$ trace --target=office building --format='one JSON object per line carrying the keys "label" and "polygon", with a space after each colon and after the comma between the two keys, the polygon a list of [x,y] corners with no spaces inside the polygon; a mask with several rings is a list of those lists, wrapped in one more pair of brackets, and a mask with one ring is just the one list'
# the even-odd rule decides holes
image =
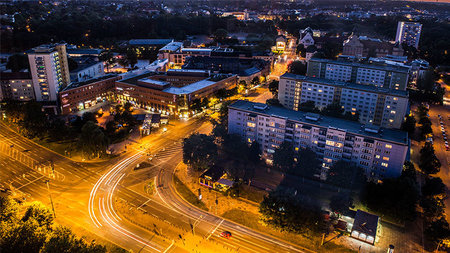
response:
{"label": "office building", "polygon": [[188,117],[192,116],[193,112],[190,108],[191,103],[197,99],[202,99],[210,96],[221,89],[231,89],[237,86],[237,76],[232,74],[212,74],[208,71],[202,70],[195,70],[173,69],[163,73],[155,73],[151,72],[116,81],[115,86],[115,97],[118,102],[124,102],[128,101],[138,106],[157,112],[168,115],[176,115],[182,117]]}
{"label": "office building", "polygon": [[406,90],[408,82],[409,68],[384,64],[379,64],[366,62],[364,63],[347,60],[334,60],[314,58],[309,60],[307,70],[307,76],[323,78],[327,79],[360,84],[399,90]]}
{"label": "office building", "polygon": [[36,101],[56,101],[58,92],[65,87],[70,84],[70,78],[65,44],[50,44],[48,45],[42,45],[33,49],[28,52],[28,56],[35,95]]}
{"label": "office building", "polygon": [[321,109],[331,104],[336,103],[341,105],[345,112],[359,113],[359,119],[360,123],[371,124],[389,128],[400,128],[408,109],[408,95],[407,91],[389,89],[373,86],[362,85],[307,76],[296,75],[290,73],[286,73],[280,77],[278,98],[281,104],[288,109],[297,110],[301,110],[301,104],[309,101],[313,101],[316,107]]}
{"label": "office building", "polygon": [[61,91],[60,91],[59,95],[61,103],[61,108],[62,114],[67,114],[79,111],[90,107],[102,102],[107,101],[114,101],[114,94],[115,82],[121,79],[121,76],[113,74],[109,74],[101,77],[90,79],[86,81],[72,83]]}
{"label": "office building", "polygon": [[5,100],[28,101],[35,99],[35,95],[32,80],[29,72],[2,72],[0,75],[0,101],[4,99]]}
{"label": "office building", "polygon": [[228,113],[228,130],[230,134],[237,134],[249,144],[257,140],[261,148],[263,157],[271,163],[274,151],[285,141],[292,143],[293,149],[310,148],[318,155],[322,162],[323,172],[335,162],[341,160],[352,163],[364,169],[367,176],[373,179],[380,179],[400,176],[408,150],[408,136],[406,132],[396,130],[364,125],[356,122],[309,113],[291,110],[280,107],[240,100],[230,105]]}
{"label": "office building", "polygon": [[422,28],[422,24],[414,22],[405,22],[401,21],[403,22],[398,22],[396,37],[395,41],[401,44],[405,43],[409,46],[415,47],[417,49],[419,45],[419,42]]}

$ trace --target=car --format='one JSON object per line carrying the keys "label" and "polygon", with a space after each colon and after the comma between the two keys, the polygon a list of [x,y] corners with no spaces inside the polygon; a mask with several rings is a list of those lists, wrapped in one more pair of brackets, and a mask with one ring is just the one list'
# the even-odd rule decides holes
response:
{"label": "car", "polygon": [[224,232],[221,232],[219,236],[225,238],[229,239],[229,237],[230,239],[232,235],[231,232],[227,231],[222,231]]}
{"label": "car", "polygon": [[448,146],[446,146],[446,151],[450,151],[450,147]]}
{"label": "car", "polygon": [[448,141],[444,141],[445,144],[448,145]]}

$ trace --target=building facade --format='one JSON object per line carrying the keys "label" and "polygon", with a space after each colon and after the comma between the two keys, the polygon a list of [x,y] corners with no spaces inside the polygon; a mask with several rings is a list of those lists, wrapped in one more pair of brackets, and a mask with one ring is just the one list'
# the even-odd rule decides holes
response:
{"label": "building facade", "polygon": [[28,101],[35,99],[35,95],[32,80],[29,72],[14,72],[10,73],[4,72],[0,74],[0,101],[4,99],[5,100]]}
{"label": "building facade", "polygon": [[100,102],[109,101],[114,99],[114,92],[115,82],[121,79],[121,76],[112,74],[92,79],[82,82],[75,82],[71,84],[64,89],[59,93],[61,104],[61,108],[62,114],[67,114],[79,111],[90,107]]}
{"label": "building facade", "polygon": [[331,60],[325,59],[313,58],[309,60],[307,68],[307,76],[323,78],[333,80],[373,86],[399,90],[406,90],[408,82],[409,72],[409,68],[384,64],[368,63],[369,62],[363,63],[345,60]]}
{"label": "building facade", "polygon": [[398,56],[402,56],[404,52],[402,48],[400,43],[393,43],[376,39],[369,38],[364,36],[357,36],[353,34],[347,39],[343,43],[343,55],[349,56],[362,57],[384,57],[388,55]]}
{"label": "building facade", "polygon": [[364,169],[367,176],[373,179],[380,179],[400,176],[408,150],[408,138],[407,133],[402,131],[382,128],[368,127],[356,122],[348,121],[336,118],[325,117],[314,114],[290,110],[280,107],[270,107],[264,104],[245,101],[238,101],[229,106],[228,119],[228,130],[230,134],[237,134],[249,144],[256,141],[260,144],[263,156],[270,162],[275,151],[285,141],[292,143],[293,148],[297,151],[302,148],[311,148],[322,161],[322,166],[325,170],[335,162],[341,160],[353,163]]}
{"label": "building facade", "polygon": [[86,81],[90,79],[99,77],[105,75],[103,62],[97,60],[93,57],[89,56],[82,56],[80,57],[73,57],[73,58],[78,65],[78,67],[70,72],[70,77],[72,82],[81,82]]}
{"label": "building facade", "polygon": [[419,42],[422,29],[422,24],[414,22],[398,22],[397,30],[396,35],[396,42],[401,43],[399,44],[405,43],[410,46],[414,47],[417,49],[419,46]]}
{"label": "building facade", "polygon": [[405,91],[381,88],[372,86],[361,85],[306,76],[304,76],[286,73],[280,77],[278,97],[281,104],[288,109],[297,110],[301,110],[301,104],[312,100],[317,108],[322,108],[334,103],[340,104],[346,112],[354,113],[359,112],[359,123],[371,124],[388,128],[400,128],[408,109],[408,93]]}
{"label": "building facade", "polygon": [[190,117],[193,113],[190,109],[191,103],[197,99],[202,99],[210,96],[221,89],[231,89],[237,86],[237,76],[230,74],[212,74],[208,71],[194,70],[170,70],[165,73],[147,73],[121,80],[116,82],[114,91],[117,102],[123,102],[128,101],[144,108],[167,115],[174,115],[182,117]]}
{"label": "building facade", "polygon": [[35,95],[36,101],[56,101],[58,96],[58,92],[70,84],[70,77],[65,44],[52,44],[50,45],[42,45],[33,49],[28,52],[28,56]]}

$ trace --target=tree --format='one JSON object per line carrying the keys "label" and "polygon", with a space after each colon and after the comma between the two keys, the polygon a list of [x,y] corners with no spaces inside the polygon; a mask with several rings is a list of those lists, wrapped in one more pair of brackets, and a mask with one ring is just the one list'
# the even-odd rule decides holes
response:
{"label": "tree", "polygon": [[299,110],[306,112],[312,112],[317,113],[321,111],[316,107],[315,106],[315,102],[311,100],[307,100],[309,101],[304,102],[299,105]]}
{"label": "tree", "polygon": [[104,133],[98,125],[91,121],[87,121],[84,125],[81,130],[79,138],[78,145],[81,151],[85,154],[87,154],[88,158],[92,158],[96,156],[100,156],[105,153],[107,148],[109,144],[109,139]]}
{"label": "tree", "polygon": [[423,211],[423,216],[428,220],[432,220],[436,217],[441,217],[444,213],[445,205],[443,199],[434,197],[433,196],[429,196],[427,197],[423,197],[420,201],[420,206],[422,207]]}
{"label": "tree", "polygon": [[311,178],[314,177],[315,174],[320,173],[321,162],[318,158],[316,153],[312,150],[310,148],[306,148],[304,149],[300,149],[297,154],[298,158],[298,159],[294,168],[291,172],[295,175],[303,176]]}
{"label": "tree", "polygon": [[248,160],[255,165],[259,163],[260,162],[261,150],[260,145],[257,141],[253,141],[251,145],[250,146],[249,151],[249,155]]}
{"label": "tree", "polygon": [[8,62],[6,66],[7,69],[11,69],[12,72],[18,72],[25,69],[29,70],[30,68],[28,58],[29,57],[25,54],[14,54],[8,58]]}
{"label": "tree", "polygon": [[349,209],[354,207],[352,198],[350,197],[346,194],[339,194],[332,196],[330,199],[330,203],[329,205],[332,212],[339,214],[343,214],[345,215]]}
{"label": "tree", "polygon": [[284,141],[280,146],[280,147],[276,149],[273,155],[273,166],[276,168],[286,172],[292,170],[292,169],[294,165],[294,160],[295,154],[293,150],[292,144],[286,141]]}
{"label": "tree", "polygon": [[293,61],[288,67],[289,72],[294,74],[301,75],[306,75],[307,67],[307,65],[300,61]]}
{"label": "tree", "polygon": [[405,121],[402,124],[401,129],[407,132],[410,137],[414,134],[416,126],[416,121],[414,117],[415,116],[410,115],[406,115]]}
{"label": "tree", "polygon": [[69,57],[67,58],[68,60],[69,71],[71,71],[71,72],[78,68],[78,64],[73,58]]}
{"label": "tree", "polygon": [[337,186],[352,189],[360,183],[364,181],[363,172],[361,168],[350,163],[340,160],[333,164],[330,168],[327,177],[326,181]]}
{"label": "tree", "polygon": [[423,172],[429,175],[430,174],[435,174],[439,172],[440,170],[441,164],[439,160],[436,156],[434,151],[433,144],[427,141],[421,150],[420,149],[419,167]]}
{"label": "tree", "polygon": [[22,131],[24,135],[31,138],[38,137],[42,138],[46,132],[48,124],[48,120],[46,114],[42,110],[42,105],[34,101],[31,101],[24,104],[23,111],[24,109],[24,114],[23,121],[19,123],[23,126]]}
{"label": "tree", "polygon": [[321,232],[324,226],[324,221],[320,209],[316,203],[312,203],[309,199],[299,197],[292,192],[288,192],[277,190],[269,193],[260,204],[259,211],[262,216],[262,221],[267,224],[279,229],[282,231],[286,231],[298,233],[315,232]]}
{"label": "tree", "polygon": [[17,222],[18,218],[18,207],[19,209],[17,202],[11,198],[7,197],[1,197],[0,195],[0,221],[5,222]]}
{"label": "tree", "polygon": [[135,64],[136,66],[137,60],[137,55],[135,50],[133,49],[128,49],[126,53],[126,57],[127,61],[131,66],[131,68],[134,68]]}
{"label": "tree", "polygon": [[428,134],[432,134],[432,131],[431,124],[424,124],[420,127],[420,131],[422,139],[426,139],[425,138]]}
{"label": "tree", "polygon": [[399,221],[413,220],[416,216],[416,205],[419,199],[419,191],[417,182],[414,173],[411,171],[410,166],[404,166],[409,168],[405,169],[399,178],[390,178],[384,179],[382,183],[368,182],[361,194],[361,202],[371,210],[375,212],[381,213]]}
{"label": "tree", "polygon": [[269,83],[268,88],[270,92],[271,92],[274,97],[277,96],[278,93],[279,81],[273,80],[273,81]]}
{"label": "tree", "polygon": [[57,252],[76,253],[81,252],[88,253],[106,253],[106,247],[92,243],[89,244],[85,242],[84,238],[77,238],[75,234],[68,228],[64,227],[58,227],[51,235],[47,242],[43,246],[42,250],[39,252],[46,253],[59,253]]}
{"label": "tree", "polygon": [[183,162],[187,164],[195,169],[200,171],[205,169],[209,167],[216,160],[218,152],[217,147],[212,136],[208,136],[204,134],[195,133],[188,137],[183,140]]}
{"label": "tree", "polygon": [[425,181],[425,183],[422,187],[422,194],[425,196],[433,196],[445,194],[447,189],[446,185],[443,182],[441,178],[437,177],[427,177]]}
{"label": "tree", "polygon": [[221,42],[225,40],[228,36],[228,32],[224,29],[217,29],[214,33],[214,38],[216,42]]}
{"label": "tree", "polygon": [[334,103],[330,104],[321,110],[321,114],[327,116],[339,118],[343,118],[342,117],[344,113],[344,110],[340,104],[338,103]]}
{"label": "tree", "polygon": [[450,237],[450,228],[449,224],[446,220],[445,217],[440,217],[440,218],[434,221],[433,221],[425,228],[424,233],[429,239],[436,243],[442,240]]}

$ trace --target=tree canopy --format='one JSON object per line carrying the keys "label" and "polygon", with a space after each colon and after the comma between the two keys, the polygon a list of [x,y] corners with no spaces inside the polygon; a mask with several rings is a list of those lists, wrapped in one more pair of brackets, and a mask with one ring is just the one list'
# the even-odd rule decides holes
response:
{"label": "tree canopy", "polygon": [[216,159],[218,154],[218,150],[213,137],[203,134],[195,133],[183,140],[183,162],[187,164],[193,168],[200,171],[205,169],[209,166],[213,164]]}

